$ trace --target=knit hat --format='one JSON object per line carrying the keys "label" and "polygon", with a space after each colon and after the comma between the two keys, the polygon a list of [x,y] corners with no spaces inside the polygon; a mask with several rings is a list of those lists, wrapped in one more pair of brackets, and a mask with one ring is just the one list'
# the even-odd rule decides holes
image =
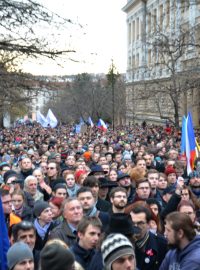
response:
{"label": "knit hat", "polygon": [[176,175],[176,170],[172,167],[174,166],[167,166],[165,170],[165,174],[168,176],[170,174],[175,173]]}
{"label": "knit hat", "polygon": [[107,270],[111,270],[112,268],[112,263],[119,258],[126,255],[133,255],[135,258],[135,255],[133,247],[128,238],[121,234],[117,234],[110,234],[103,242],[101,247],[101,251],[103,259],[103,262]]}
{"label": "knit hat", "polygon": [[34,207],[33,212],[35,216],[35,217],[39,217],[41,214],[45,209],[50,207],[48,203],[44,201],[36,201]]}
{"label": "knit hat", "polygon": [[13,269],[15,266],[17,264],[27,259],[32,259],[33,261],[33,254],[30,248],[26,243],[22,242],[18,242],[14,244],[9,248],[9,249],[7,253],[7,262],[9,270]]}
{"label": "knit hat", "polygon": [[41,252],[40,255],[41,270],[51,269],[52,270],[71,270],[75,260],[74,256],[70,250],[58,243],[51,243],[53,244],[46,245]]}

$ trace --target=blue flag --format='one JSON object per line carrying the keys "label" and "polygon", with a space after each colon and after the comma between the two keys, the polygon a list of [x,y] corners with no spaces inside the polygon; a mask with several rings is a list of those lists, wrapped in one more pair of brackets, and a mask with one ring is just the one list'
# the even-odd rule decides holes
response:
{"label": "blue flag", "polygon": [[6,255],[8,250],[10,246],[9,242],[8,233],[5,220],[2,204],[1,197],[0,198],[0,269],[3,270],[7,270],[7,259]]}

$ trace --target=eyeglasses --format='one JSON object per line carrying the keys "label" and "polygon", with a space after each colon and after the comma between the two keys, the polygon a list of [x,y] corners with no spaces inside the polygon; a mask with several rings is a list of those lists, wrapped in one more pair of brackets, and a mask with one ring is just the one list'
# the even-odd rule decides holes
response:
{"label": "eyeglasses", "polygon": [[140,222],[133,222],[133,226],[137,226],[138,227],[142,226],[146,224],[146,222],[142,221],[138,221]]}
{"label": "eyeglasses", "polygon": [[10,200],[8,201],[3,202],[2,200],[3,205],[4,204],[8,204],[12,203],[12,200]]}
{"label": "eyeglasses", "polygon": [[117,195],[113,197],[116,198],[120,198],[118,199],[123,198],[127,198],[127,196],[123,195]]}
{"label": "eyeglasses", "polygon": [[56,167],[47,167],[47,170],[51,170],[56,169]]}

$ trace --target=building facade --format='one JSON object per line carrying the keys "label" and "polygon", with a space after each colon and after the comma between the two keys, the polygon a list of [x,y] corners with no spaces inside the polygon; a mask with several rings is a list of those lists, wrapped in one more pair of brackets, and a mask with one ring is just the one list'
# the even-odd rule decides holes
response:
{"label": "building facade", "polygon": [[155,123],[164,121],[169,118],[174,121],[176,117],[180,118],[190,110],[193,115],[193,120],[196,126],[199,124],[200,112],[198,78],[200,64],[199,60],[199,46],[200,0],[128,0],[123,10],[127,15],[127,77],[126,100],[127,109],[126,116],[126,122],[130,123],[135,121],[139,122],[144,120]]}

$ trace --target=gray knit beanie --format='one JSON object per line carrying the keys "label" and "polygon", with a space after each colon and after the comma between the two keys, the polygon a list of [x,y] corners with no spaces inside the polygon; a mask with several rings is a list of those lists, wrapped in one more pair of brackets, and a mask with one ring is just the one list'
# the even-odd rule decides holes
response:
{"label": "gray knit beanie", "polygon": [[50,207],[48,203],[49,202],[43,201],[36,201],[34,207],[33,212],[35,216],[35,217],[39,217],[40,215],[45,209]]}
{"label": "gray knit beanie", "polygon": [[33,254],[30,248],[26,243],[22,242],[18,242],[16,243],[10,247],[7,253],[7,260],[8,268],[9,270],[13,269],[15,265],[23,261],[24,260],[28,259],[32,259],[33,261]]}
{"label": "gray knit beanie", "polygon": [[134,249],[131,243],[128,239],[128,238],[121,234],[117,234],[110,234],[103,242],[101,247],[101,251],[103,259],[103,262],[107,270],[111,270],[112,268],[112,263],[119,258],[126,255],[133,255],[135,258],[135,254]]}

